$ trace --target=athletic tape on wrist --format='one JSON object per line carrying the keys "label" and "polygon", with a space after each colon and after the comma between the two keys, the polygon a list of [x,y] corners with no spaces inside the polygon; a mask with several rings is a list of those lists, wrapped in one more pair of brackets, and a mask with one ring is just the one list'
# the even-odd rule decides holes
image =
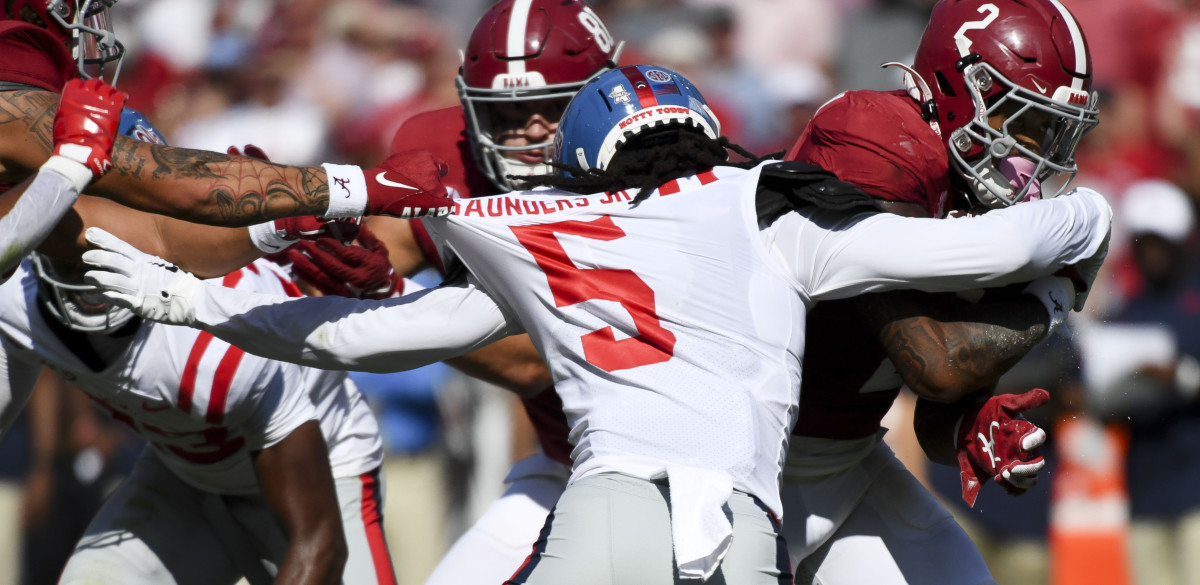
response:
{"label": "athletic tape on wrist", "polygon": [[297,241],[299,239],[288,240],[281,236],[276,229],[273,221],[270,221],[253,225],[248,227],[249,237],[256,248],[267,254],[272,254],[281,251]]}
{"label": "athletic tape on wrist", "polygon": [[78,194],[83,191],[93,178],[92,170],[84,164],[72,159],[59,155],[52,155],[41,167],[41,169],[52,171],[65,177],[75,185]]}
{"label": "athletic tape on wrist", "polygon": [[1075,290],[1073,282],[1067,277],[1047,276],[1032,281],[1021,292],[1035,296],[1042,303],[1050,317],[1050,321],[1047,331],[1047,337],[1055,332],[1065,321],[1074,304],[1075,298]]}
{"label": "athletic tape on wrist", "polygon": [[361,168],[355,165],[343,165],[326,163],[321,166],[326,170],[329,189],[329,205],[323,216],[327,219],[349,218],[362,216],[366,210],[368,201],[368,195],[364,174]]}

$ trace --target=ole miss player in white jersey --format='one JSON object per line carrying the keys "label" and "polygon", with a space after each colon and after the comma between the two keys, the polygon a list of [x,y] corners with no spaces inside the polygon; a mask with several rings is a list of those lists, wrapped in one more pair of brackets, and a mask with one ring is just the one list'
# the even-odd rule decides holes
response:
{"label": "ole miss player in white jersey", "polygon": [[[104,411],[126,424],[149,444],[133,471],[97,514],[67,564],[59,583],[234,583],[244,575],[252,582],[393,584],[394,580],[382,530],[382,491],[377,479],[383,451],[377,425],[368,405],[346,375],[263,359],[197,330],[142,321],[127,310],[110,306],[98,293],[81,284],[81,264],[36,255],[0,288],[0,359],[6,375],[0,378],[4,393],[27,395],[43,363],[85,392]],[[213,283],[245,291],[298,295],[298,290],[278,267],[262,259]]]}
{"label": "ole miss player in white jersey", "polygon": [[[817,301],[903,287],[942,291],[1018,283],[1074,265],[1089,285],[1103,257],[1112,212],[1099,194],[1087,190],[956,221],[905,218],[875,211],[869,196],[813,165],[771,162],[727,163],[730,142],[718,137],[719,125],[692,83],[665,68],[641,65],[612,70],[592,79],[568,105],[556,137],[556,157],[565,174],[538,180],[556,188],[460,201],[454,214],[425,221],[445,264],[464,268],[450,284],[401,298],[373,301],[330,297],[291,299],[232,291],[205,284],[95,228],[87,236],[99,249],[86,252],[87,282],[101,286],[107,298],[147,318],[195,327],[277,359],[371,371],[412,367],[472,350],[513,333],[528,332],[550,367],[571,428],[573,476],[528,560],[510,580],[515,583],[668,583],[720,574],[727,582],[780,583],[792,578],[776,520],[782,513],[778,482],[798,402],[807,310]],[[1021,242],[997,250],[994,242]]]}
{"label": "ole miss player in white jersey", "polygon": [[[503,0],[490,7],[477,22],[467,43],[457,85],[462,105],[418,114],[404,123],[393,139],[392,152],[425,149],[449,165],[442,182],[466,199],[510,192],[515,187],[510,177],[549,174],[554,132],[567,102],[589,78],[616,65],[623,43],[616,42],[590,7],[580,0]],[[456,585],[469,582],[500,583],[523,561],[569,477],[571,447],[561,402],[549,384],[543,361],[526,336],[518,336],[448,362],[465,372],[516,392],[537,436],[539,452],[515,463],[505,478],[506,492],[456,541],[426,581],[427,585]],[[428,266],[441,267],[435,248],[421,223],[374,217],[366,225],[387,246],[387,254],[397,272],[408,276]],[[328,246],[316,251],[316,244],[302,243],[288,251],[297,268],[311,268],[300,276],[316,286],[345,278],[329,278],[332,274],[375,280],[361,270],[348,275],[343,267],[348,255],[365,255],[358,246]],[[322,289],[327,294],[343,294],[336,286]]]}

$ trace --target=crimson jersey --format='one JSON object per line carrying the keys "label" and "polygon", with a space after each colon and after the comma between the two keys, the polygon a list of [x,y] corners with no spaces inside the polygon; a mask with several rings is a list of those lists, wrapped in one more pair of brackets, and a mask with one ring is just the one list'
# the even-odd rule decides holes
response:
{"label": "crimson jersey", "polygon": [[[951,190],[949,160],[943,141],[921,117],[918,105],[906,92],[853,91],[842,94],[821,107],[786,158],[819,165],[874,196],[885,200],[921,204],[930,217],[942,217]],[[798,435],[847,440],[863,438],[875,433],[903,383],[850,299],[821,303],[809,314],[808,339],[821,340],[810,344],[804,358],[804,380],[798,419],[793,432]]]}
{"label": "crimson jersey", "polygon": [[[76,67],[69,50],[52,35],[42,28],[20,21],[6,20],[0,22],[0,83],[18,83],[58,93],[68,80],[75,76]],[[6,191],[19,181],[15,179],[10,182],[0,179],[0,192]],[[45,120],[48,125],[53,120]]]}
{"label": "crimson jersey", "polygon": [[[466,135],[465,113],[460,105],[415,115],[402,125],[392,142],[392,152],[421,149],[431,152],[434,157],[448,163],[449,172],[441,181],[465,198],[489,196],[502,193],[480,171],[471,152],[471,146]],[[546,455],[563,464],[570,465],[571,446],[567,439],[568,429],[559,395],[550,388],[531,398],[523,398],[522,403],[532,423],[543,451]],[[412,220],[410,224],[426,261],[441,269],[441,260],[431,239],[420,220]]]}
{"label": "crimson jersey", "polygon": [[44,29],[25,22],[7,20],[0,22],[0,81],[20,83],[55,92],[60,92],[67,80],[75,76],[76,66],[67,47]]}

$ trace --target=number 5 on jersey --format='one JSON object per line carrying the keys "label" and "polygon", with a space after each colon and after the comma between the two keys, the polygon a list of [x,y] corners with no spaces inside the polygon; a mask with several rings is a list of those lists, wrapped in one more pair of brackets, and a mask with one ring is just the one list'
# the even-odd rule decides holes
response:
{"label": "number 5 on jersey", "polygon": [[589,222],[571,221],[511,227],[517,239],[534,257],[537,264],[545,273],[557,308],[592,300],[606,300],[620,303],[632,317],[639,335],[621,340],[616,340],[611,326],[596,330],[582,336],[582,346],[588,362],[608,372],[668,361],[671,357],[676,339],[674,334],[663,327],[656,312],[654,291],[631,270],[602,268],[584,269],[577,267],[564,250],[556,234],[563,234],[604,241],[616,240],[626,235],[608,215]]}

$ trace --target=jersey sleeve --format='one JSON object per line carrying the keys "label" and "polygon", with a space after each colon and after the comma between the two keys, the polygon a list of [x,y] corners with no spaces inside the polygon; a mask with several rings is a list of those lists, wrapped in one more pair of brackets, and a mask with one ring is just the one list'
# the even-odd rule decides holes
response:
{"label": "jersey sleeve", "polygon": [[772,245],[789,264],[795,278],[814,300],[844,298],[864,293],[896,289],[916,289],[935,293],[997,286],[1028,281],[1092,257],[1100,250],[1109,233],[1112,211],[1102,196],[1090,190],[1049,200],[1026,203],[975,217],[942,220],[906,218],[885,213],[869,213],[850,216],[840,212],[812,209],[785,215],[768,229],[774,232]]}
{"label": "jersey sleeve", "polygon": [[309,393],[303,386],[303,377],[299,372],[299,366],[292,364],[277,364],[270,375],[254,393],[256,406],[241,426],[248,439],[248,448],[253,451],[269,448],[281,441],[302,424],[318,418],[318,413]]}
{"label": "jersey sleeve", "polygon": [[8,273],[41,243],[78,198],[79,190],[75,181],[60,172],[43,167],[35,176],[11,210],[0,219],[0,273]]}
{"label": "jersey sleeve", "polygon": [[195,299],[195,321],[191,324],[243,349],[261,356],[315,367],[381,373],[411,369],[470,352],[509,335],[522,332],[519,322],[509,317],[488,293],[471,281],[455,286],[444,286],[382,301],[368,301],[329,296],[292,298],[236,291],[209,285],[200,287]]}
{"label": "jersey sleeve", "polygon": [[13,358],[10,354],[9,342],[6,337],[0,335],[0,436],[3,436],[23,409],[31,394],[41,369],[38,365]]}

